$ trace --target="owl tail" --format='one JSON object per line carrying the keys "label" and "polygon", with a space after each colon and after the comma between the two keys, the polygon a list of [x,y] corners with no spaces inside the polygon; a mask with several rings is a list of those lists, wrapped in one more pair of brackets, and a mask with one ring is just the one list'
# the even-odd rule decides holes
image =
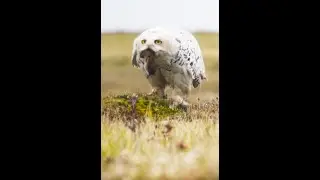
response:
{"label": "owl tail", "polygon": [[200,74],[201,80],[208,80],[205,74],[203,73]]}

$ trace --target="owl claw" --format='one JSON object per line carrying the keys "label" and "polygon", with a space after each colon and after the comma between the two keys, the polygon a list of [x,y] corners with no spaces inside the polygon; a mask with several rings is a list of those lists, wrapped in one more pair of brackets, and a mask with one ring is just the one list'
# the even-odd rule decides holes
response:
{"label": "owl claw", "polygon": [[149,93],[148,94],[149,96],[154,95],[159,95],[160,98],[162,98],[166,99],[167,97],[165,93],[164,93],[162,89],[151,89],[153,90]]}
{"label": "owl claw", "polygon": [[172,100],[171,98],[172,103],[169,107],[173,109],[174,108],[180,108],[184,110],[186,113],[188,109],[188,108],[190,105],[189,103],[179,96],[174,96],[173,98],[172,96]]}

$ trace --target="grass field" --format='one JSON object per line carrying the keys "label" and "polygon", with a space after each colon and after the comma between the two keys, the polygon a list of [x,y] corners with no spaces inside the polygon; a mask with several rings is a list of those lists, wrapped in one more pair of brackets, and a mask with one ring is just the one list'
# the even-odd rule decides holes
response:
{"label": "grass field", "polygon": [[[219,145],[218,100],[219,66],[218,59],[219,55],[218,38],[218,34],[203,33],[194,34],[199,41],[204,57],[207,73],[208,81],[203,84],[200,89],[193,89],[190,100],[193,104],[190,112],[184,116],[176,117],[172,118],[168,117],[160,121],[154,121],[151,116],[147,116],[145,123],[140,123],[134,130],[127,125],[128,117],[120,113],[114,113],[117,109],[107,109],[108,113],[102,116],[101,126],[102,168],[102,179],[218,179]],[[123,94],[127,92],[132,93],[140,92],[145,93],[150,91],[150,87],[147,81],[141,72],[137,69],[132,67],[130,60],[133,40],[137,34],[103,34],[101,42],[101,59],[102,96]],[[115,114],[112,121],[107,114]]]}

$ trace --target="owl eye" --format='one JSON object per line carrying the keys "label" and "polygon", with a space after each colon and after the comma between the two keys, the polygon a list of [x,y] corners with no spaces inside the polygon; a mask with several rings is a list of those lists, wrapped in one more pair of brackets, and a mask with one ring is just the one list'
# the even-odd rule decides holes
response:
{"label": "owl eye", "polygon": [[155,40],[154,43],[157,44],[162,44],[162,41],[160,40]]}
{"label": "owl eye", "polygon": [[145,44],[146,42],[145,38],[144,40],[141,40],[141,44]]}

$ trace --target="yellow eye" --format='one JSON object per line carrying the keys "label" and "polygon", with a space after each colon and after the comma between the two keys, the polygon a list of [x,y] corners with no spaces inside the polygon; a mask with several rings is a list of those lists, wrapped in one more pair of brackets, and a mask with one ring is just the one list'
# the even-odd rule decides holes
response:
{"label": "yellow eye", "polygon": [[145,44],[146,42],[146,40],[141,40],[141,44]]}
{"label": "yellow eye", "polygon": [[160,40],[155,40],[154,43],[157,44],[162,44],[162,41]]}

